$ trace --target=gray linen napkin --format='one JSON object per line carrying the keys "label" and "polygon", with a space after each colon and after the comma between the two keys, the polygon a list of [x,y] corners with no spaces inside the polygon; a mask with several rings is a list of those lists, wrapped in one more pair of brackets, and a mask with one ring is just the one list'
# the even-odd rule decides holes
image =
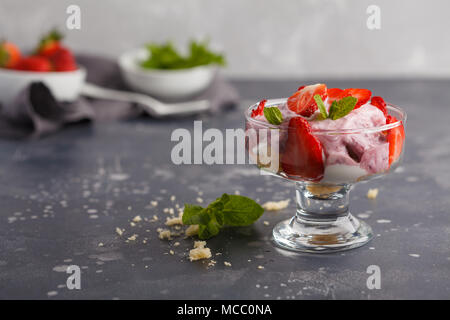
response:
{"label": "gray linen napkin", "polygon": [[[55,132],[70,124],[85,121],[114,121],[138,117],[144,113],[134,105],[127,103],[107,100],[87,99],[81,97],[76,101],[71,103],[56,101],[48,88],[42,83],[33,83],[22,91],[16,99],[12,107],[0,110],[0,138],[35,138]],[[103,87],[122,90],[129,90],[124,83],[120,74],[120,70],[114,60],[88,55],[77,56],[78,63],[87,69],[87,81]],[[193,99],[209,99],[212,105],[211,112],[216,113],[234,107],[239,101],[237,90],[221,76],[217,75],[208,89]]]}

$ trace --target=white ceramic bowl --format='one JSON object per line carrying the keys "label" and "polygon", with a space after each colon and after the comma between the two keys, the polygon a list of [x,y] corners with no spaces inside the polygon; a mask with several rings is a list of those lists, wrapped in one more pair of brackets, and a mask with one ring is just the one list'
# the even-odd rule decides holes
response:
{"label": "white ceramic bowl", "polygon": [[77,70],[64,72],[37,72],[13,70],[0,68],[0,103],[6,108],[10,106],[21,90],[31,83],[40,81],[47,85],[52,93],[58,101],[73,101],[77,99],[86,77],[86,71],[83,67],[79,67]]}
{"label": "white ceramic bowl", "polygon": [[209,86],[217,69],[214,65],[202,66],[187,69],[173,70],[155,70],[143,68],[138,64],[148,58],[149,54],[145,48],[140,48],[122,54],[119,58],[119,65],[123,76],[126,82],[133,90],[151,95],[156,97],[168,99],[180,99],[189,97],[201,92]]}

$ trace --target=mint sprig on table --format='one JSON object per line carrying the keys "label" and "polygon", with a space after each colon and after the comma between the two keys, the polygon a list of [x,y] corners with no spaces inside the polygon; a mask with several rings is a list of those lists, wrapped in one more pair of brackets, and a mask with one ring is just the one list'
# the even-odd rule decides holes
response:
{"label": "mint sprig on table", "polygon": [[222,196],[214,201],[205,208],[201,206],[197,205],[186,204],[182,218],[183,225],[199,225],[199,231],[198,235],[200,239],[207,239],[217,235],[222,227],[227,226],[246,226],[251,224],[254,222],[263,214],[264,210],[260,205],[253,200],[247,197],[239,195],[233,195],[223,194]]}
{"label": "mint sprig on table", "polygon": [[265,117],[270,124],[276,125],[280,125],[283,121],[283,117],[281,111],[277,108],[279,107],[267,107],[263,109],[263,112]]}
{"label": "mint sprig on table", "polygon": [[319,109],[320,113],[318,119],[321,120],[328,119],[336,120],[345,116],[353,110],[357,103],[358,99],[350,96],[342,98],[343,99],[333,101],[329,109],[329,114],[327,111],[320,95],[315,95],[314,98]]}

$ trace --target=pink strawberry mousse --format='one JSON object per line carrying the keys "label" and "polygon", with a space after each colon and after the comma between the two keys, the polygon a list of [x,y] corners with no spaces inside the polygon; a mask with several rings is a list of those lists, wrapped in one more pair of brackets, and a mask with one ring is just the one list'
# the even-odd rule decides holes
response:
{"label": "pink strawberry mousse", "polygon": [[[362,133],[331,135],[319,133],[315,134],[322,144],[325,157],[325,169],[323,182],[346,182],[349,178],[356,179],[365,175],[377,173],[389,169],[389,144],[383,134],[379,132],[373,133]],[[329,119],[318,121],[311,121],[310,123],[313,130],[336,130],[366,128],[382,126],[386,123],[386,119],[382,111],[369,103],[368,103],[354,110],[344,117],[336,120]]]}

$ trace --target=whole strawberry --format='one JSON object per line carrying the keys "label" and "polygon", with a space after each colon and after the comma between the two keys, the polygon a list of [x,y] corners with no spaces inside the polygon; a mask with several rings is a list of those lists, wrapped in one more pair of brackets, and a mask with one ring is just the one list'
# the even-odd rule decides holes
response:
{"label": "whole strawberry", "polygon": [[35,55],[33,56],[25,57],[19,60],[19,61],[15,69],[25,71],[44,72],[48,72],[52,70],[52,66],[50,62],[47,58],[40,56]]}
{"label": "whole strawberry", "polygon": [[60,44],[62,39],[63,39],[63,35],[56,30],[52,30],[40,40],[39,44],[35,51],[36,54],[39,55],[43,56],[48,57],[50,56],[60,48]]}
{"label": "whole strawberry", "polygon": [[75,59],[73,55],[70,50],[61,46],[59,48],[48,57],[53,67],[54,72],[55,71],[73,71],[77,69],[77,67]]}
{"label": "whole strawberry", "polygon": [[0,43],[0,67],[5,68],[10,68],[12,69],[16,67],[21,57],[21,55],[20,51],[16,45],[10,42],[4,41]]}

